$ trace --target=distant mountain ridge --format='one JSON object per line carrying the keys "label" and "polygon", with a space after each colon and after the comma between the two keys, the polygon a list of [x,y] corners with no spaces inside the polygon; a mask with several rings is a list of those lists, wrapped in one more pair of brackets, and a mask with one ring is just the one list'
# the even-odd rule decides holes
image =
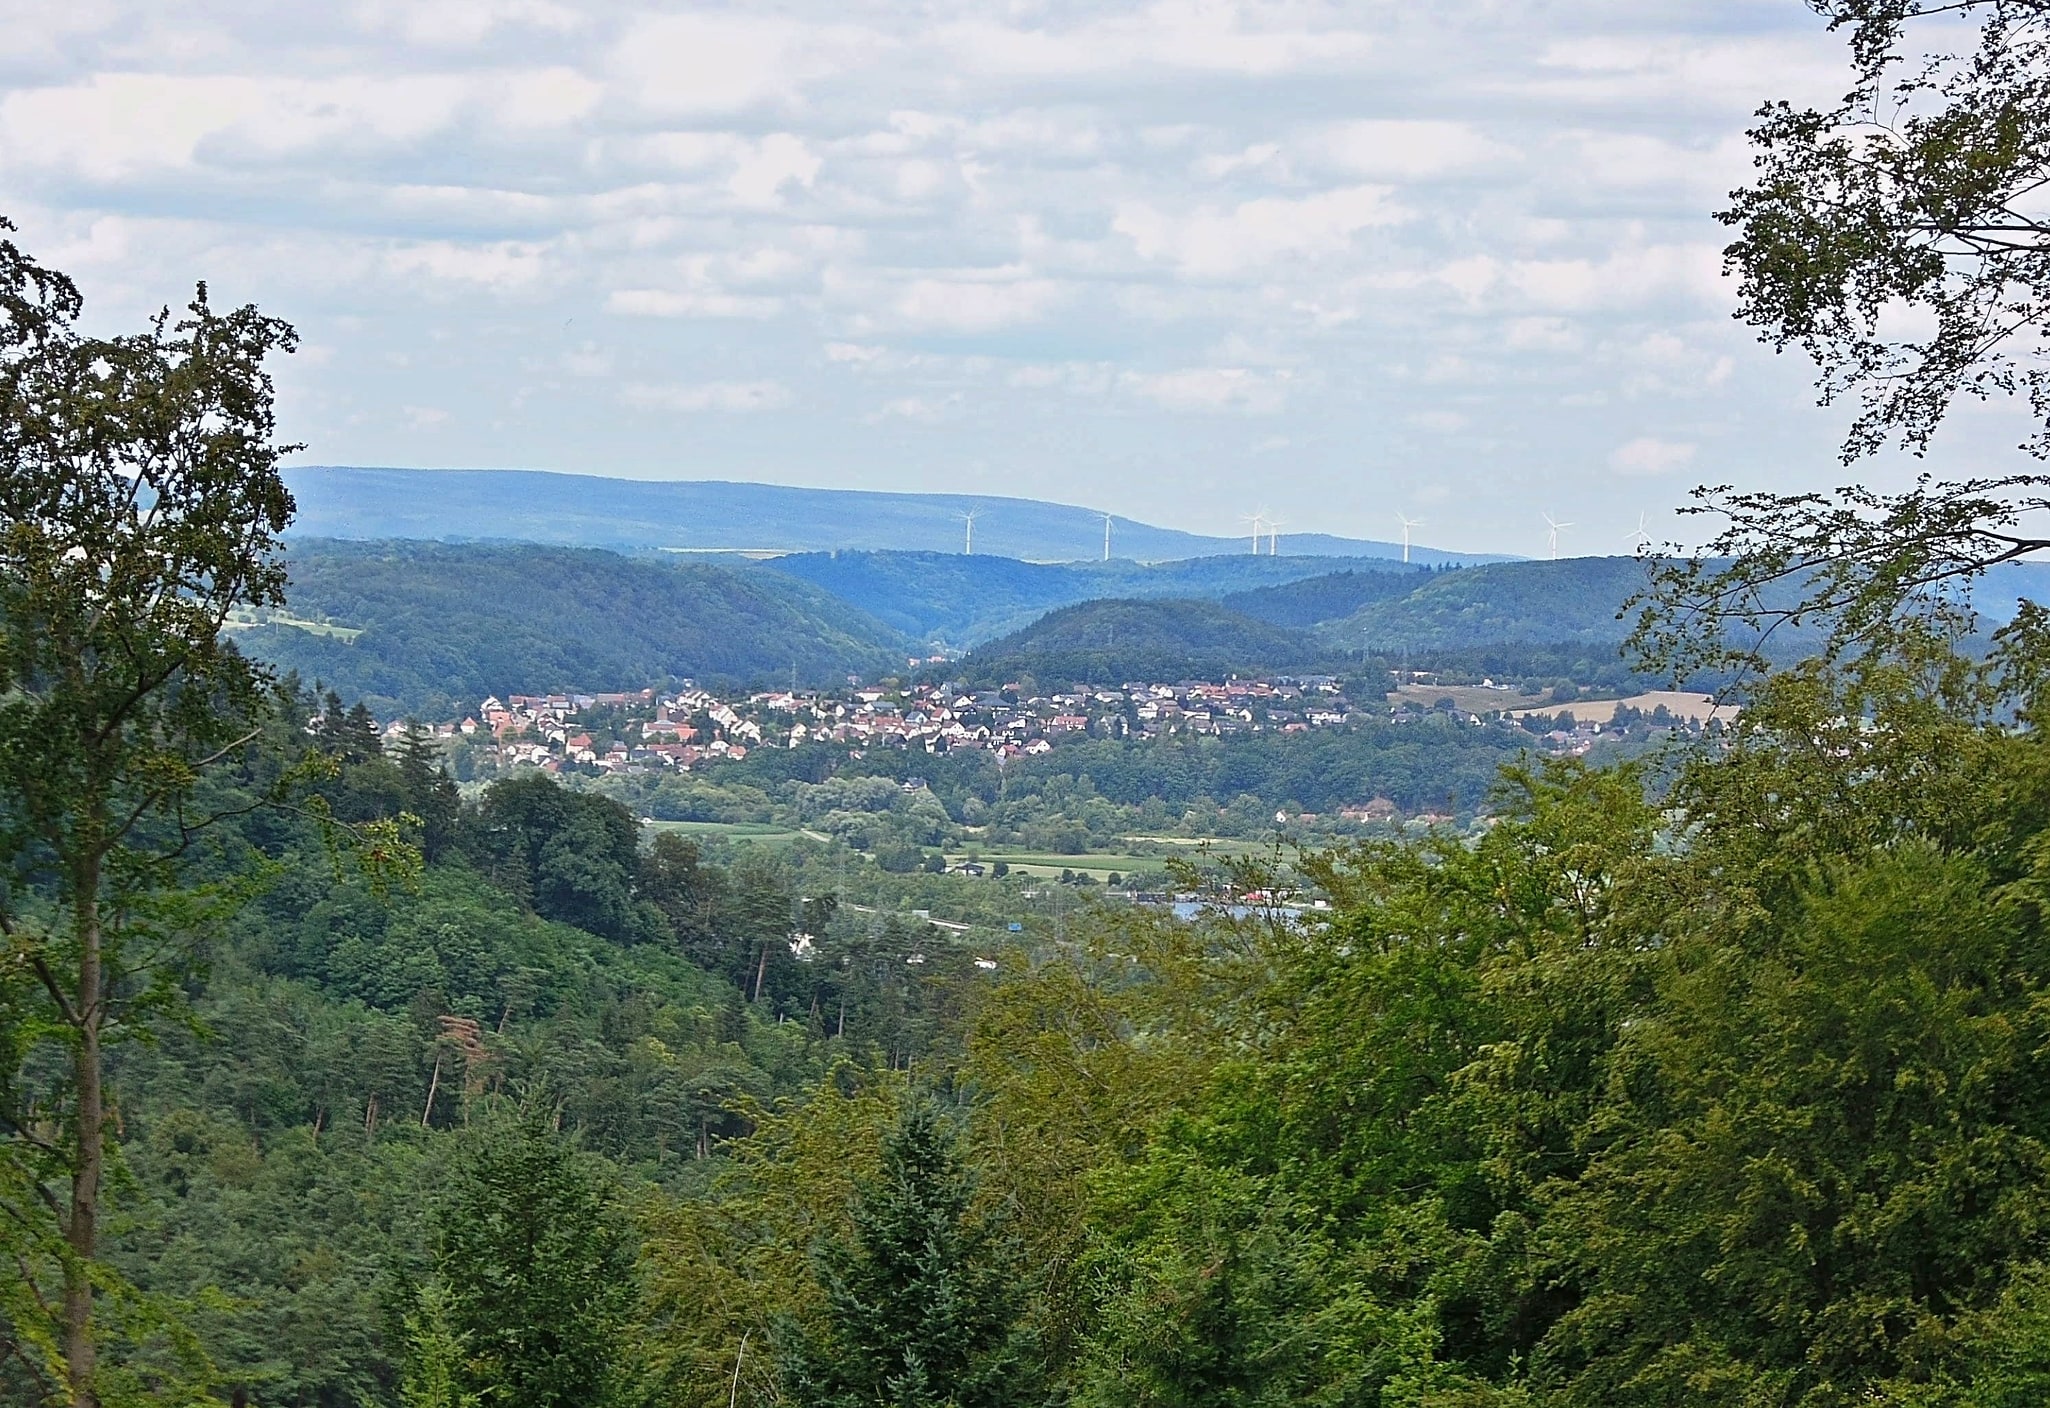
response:
{"label": "distant mountain ridge", "polygon": [[[976,552],[1036,562],[1085,562],[1102,557],[1104,515],[1088,508],[1021,498],[968,494],[893,493],[705,480],[647,481],[517,470],[432,470],[336,466],[294,466],[285,475],[300,507],[293,531],[297,536],[350,539],[505,540],[632,550],[804,552],[846,550],[957,552],[966,544],[966,514],[973,513]],[[1251,551],[1251,538],[1210,537],[1113,516],[1112,556],[1150,563]],[[1288,532],[1279,544],[1289,556],[1401,559],[1400,543]],[[1499,556],[1414,547],[1411,559],[1423,565],[1507,560]]]}
{"label": "distant mountain ridge", "polygon": [[[1331,557],[1236,554],[1150,564],[1121,560],[1109,562],[1031,563],[991,556],[914,552],[843,552],[790,555],[762,563],[761,569],[804,579],[917,640],[970,648],[1025,627],[1049,611],[1089,600],[1181,598],[1211,600],[1241,596],[1265,603],[1258,590],[1289,591],[1306,579],[1324,581],[1333,564]],[[1344,610],[1369,597],[1406,593],[1431,575],[1431,569],[1384,559],[1351,559],[1358,565],[1336,577],[1341,587],[1316,590],[1317,602],[1345,602]],[[1247,614],[1271,620],[1258,603]],[[1319,617],[1278,623],[1308,625]]]}

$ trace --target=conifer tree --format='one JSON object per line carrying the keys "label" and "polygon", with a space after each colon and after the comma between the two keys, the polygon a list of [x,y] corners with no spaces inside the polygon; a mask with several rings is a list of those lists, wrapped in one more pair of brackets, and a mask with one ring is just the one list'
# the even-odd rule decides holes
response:
{"label": "conifer tree", "polygon": [[[470,1394],[481,1403],[521,1408],[601,1408],[612,1401],[625,1375],[619,1347],[634,1293],[632,1248],[614,1195],[591,1162],[545,1128],[527,1124],[486,1133],[434,1215],[434,1280],[416,1308],[408,1381],[443,1392],[443,1402],[459,1404]],[[461,1371],[450,1376],[450,1345],[462,1346]]]}
{"label": "conifer tree", "polygon": [[822,1324],[788,1335],[783,1364],[784,1394],[803,1408],[844,1408],[888,1403],[898,1408],[1008,1408],[1043,1400],[1030,1334],[1020,1323],[1021,1289],[1011,1271],[1008,1243],[994,1220],[972,1208],[973,1184],[952,1134],[931,1102],[907,1104],[884,1144],[882,1175],[862,1188],[853,1209],[853,1236],[819,1248],[816,1270],[827,1302]]}

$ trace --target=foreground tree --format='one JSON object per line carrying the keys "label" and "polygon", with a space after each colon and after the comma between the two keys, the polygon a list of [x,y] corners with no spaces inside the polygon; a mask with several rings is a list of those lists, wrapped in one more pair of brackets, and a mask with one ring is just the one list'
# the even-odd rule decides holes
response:
{"label": "foreground tree", "polygon": [[49,1333],[24,1332],[75,1406],[99,1403],[94,1293],[109,1122],[104,1049],[173,995],[171,957],[184,951],[195,915],[178,890],[180,863],[214,819],[200,796],[206,774],[232,762],[257,733],[269,700],[267,676],[232,646],[224,628],[237,607],[281,604],[286,577],[276,546],[294,506],[281,477],[267,359],[294,346],[291,328],[248,307],[217,313],[202,284],[182,316],[160,313],[143,332],[104,339],[78,330],[82,300],[74,284],[0,237],[0,927],[16,1010],[4,1015],[26,1038],[28,1063],[46,1046],[62,1048],[62,1066],[8,1087],[4,1153],[24,1174],[4,1187],[60,1191],[8,1204],[11,1219],[54,1222],[61,1239],[61,1295]]}
{"label": "foreground tree", "polygon": [[809,1333],[794,1333],[784,1355],[783,1392],[803,1408],[846,1408],[883,1403],[900,1408],[997,1408],[1036,1401],[1035,1362],[1019,1322],[1023,1297],[994,1223],[971,1209],[972,1186],[951,1134],[932,1104],[909,1103],[884,1141],[881,1175],[861,1188],[853,1209],[853,1238],[829,1242],[819,1250],[819,1276],[825,1303],[819,1324]]}
{"label": "foreground tree", "polygon": [[604,1408],[625,1381],[620,1347],[634,1298],[633,1255],[624,1220],[609,1184],[589,1160],[546,1129],[525,1124],[489,1132],[470,1154],[434,1217],[434,1271],[407,1319],[407,1392],[423,1408],[456,1408],[465,1403],[517,1405],[521,1408]]}
{"label": "foreground tree", "polygon": [[[1738,314],[1778,349],[1799,348],[1817,363],[1822,402],[1857,404],[1842,450],[1847,465],[1892,445],[1923,455],[1958,399],[2022,398],[2038,426],[2021,448],[2040,460],[2050,454],[2050,202],[2050,0],[1807,0],[1851,44],[1852,87],[1832,109],[1767,105],[1752,132],[1758,176],[1720,217],[1738,232],[1725,257],[1741,284]],[[1737,493],[1724,486],[1698,490],[1695,511],[1725,516],[1731,525],[1700,561],[1666,570],[1651,596],[1640,641],[1677,668],[1762,665],[1757,646],[1784,628],[1819,618],[1839,647],[1889,638],[1888,625],[1904,618],[1951,632],[1964,623],[1954,592],[1990,567],[2050,549],[2039,518],[2050,506],[2050,476],[2027,470],[2003,476],[1924,480],[1902,495],[1849,486],[1832,495]],[[1948,50],[1962,33],[1976,42]]]}

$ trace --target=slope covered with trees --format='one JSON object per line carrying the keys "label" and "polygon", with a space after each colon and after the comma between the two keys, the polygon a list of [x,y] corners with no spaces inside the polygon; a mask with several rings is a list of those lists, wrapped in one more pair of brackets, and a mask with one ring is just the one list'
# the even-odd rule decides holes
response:
{"label": "slope covered with trees", "polygon": [[1258,672],[1308,667],[1326,654],[1309,635],[1247,616],[1210,602],[1182,600],[1098,600],[1053,611],[1022,630],[990,642],[972,654],[960,668],[972,682],[999,683],[1025,674],[1044,681],[1100,683],[1187,678],[1219,678],[1227,672]]}
{"label": "slope covered with trees", "polygon": [[353,638],[284,624],[262,624],[237,633],[249,653],[365,700],[381,717],[408,711],[424,717],[455,717],[489,694],[580,689],[594,691],[636,689],[677,677],[742,683],[759,679],[817,683],[904,665],[897,633],[814,587],[767,574],[600,551],[519,544],[457,545],[422,542],[352,543],[298,540],[290,547],[287,601],[291,617],[360,631]]}

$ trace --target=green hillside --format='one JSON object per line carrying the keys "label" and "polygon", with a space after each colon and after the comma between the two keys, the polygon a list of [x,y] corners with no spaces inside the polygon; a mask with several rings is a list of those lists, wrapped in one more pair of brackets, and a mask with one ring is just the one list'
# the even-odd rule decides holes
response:
{"label": "green hillside", "polygon": [[1225,606],[1255,618],[1288,627],[1306,628],[1350,615],[1369,603],[1395,600],[1409,596],[1433,578],[1428,572],[1376,571],[1347,570],[1233,593],[1221,599]]}
{"label": "green hillside", "polygon": [[[769,571],[809,581],[918,641],[939,641],[956,647],[976,645],[1020,629],[1049,610],[1083,601],[1107,598],[1219,598],[1255,589],[1335,575],[1357,584],[1358,597],[1329,615],[1343,614],[1377,593],[1402,590],[1427,576],[1427,570],[1394,562],[1366,563],[1343,574],[1330,574],[1329,557],[1261,556],[1245,552],[1158,563],[1132,561],[1041,563],[987,555],[969,556],[953,552],[840,552],[791,555],[762,564]],[[1268,619],[1261,610],[1248,608],[1248,614]]]}
{"label": "green hillside", "polygon": [[1053,612],[1026,628],[992,642],[969,656],[964,669],[973,682],[992,682],[1028,673],[1042,681],[1110,683],[1136,679],[1214,678],[1228,672],[1254,672],[1302,668],[1321,658],[1319,643],[1309,634],[1261,621],[1208,601],[1117,599],[1087,602]]}
{"label": "green hillside", "polygon": [[[600,550],[520,545],[457,545],[415,542],[348,543],[302,539],[291,546],[290,617],[306,625],[263,624],[241,630],[238,638],[251,653],[364,700],[381,715],[410,711],[425,717],[449,717],[490,693],[639,688],[674,676],[729,681],[772,678],[817,683],[853,673],[870,675],[903,666],[902,643],[886,625],[802,582],[759,572],[628,557]],[[355,629],[353,638],[317,628],[317,622]]]}
{"label": "green hillside", "polygon": [[1623,603],[1646,583],[1646,566],[1635,558],[1583,558],[1557,561],[1494,564],[1433,575],[1408,596],[1368,602],[1354,612],[1321,625],[1318,633],[1336,647],[1381,651],[1458,649],[1505,643],[1620,642],[1630,629],[1617,615]]}

